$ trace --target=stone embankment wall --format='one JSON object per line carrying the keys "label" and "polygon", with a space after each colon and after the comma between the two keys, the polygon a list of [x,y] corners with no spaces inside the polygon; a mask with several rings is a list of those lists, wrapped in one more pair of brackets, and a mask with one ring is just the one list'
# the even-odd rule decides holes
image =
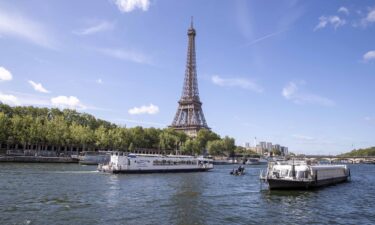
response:
{"label": "stone embankment wall", "polygon": [[0,162],[13,162],[32,163],[78,163],[78,159],[73,158],[69,157],[48,157],[28,156],[0,156]]}

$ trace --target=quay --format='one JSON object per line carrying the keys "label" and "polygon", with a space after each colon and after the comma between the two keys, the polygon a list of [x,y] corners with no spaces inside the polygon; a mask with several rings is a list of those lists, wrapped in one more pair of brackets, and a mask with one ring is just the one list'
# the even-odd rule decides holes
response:
{"label": "quay", "polygon": [[78,163],[78,159],[70,157],[52,157],[34,156],[0,156],[0,162],[10,162],[29,163]]}

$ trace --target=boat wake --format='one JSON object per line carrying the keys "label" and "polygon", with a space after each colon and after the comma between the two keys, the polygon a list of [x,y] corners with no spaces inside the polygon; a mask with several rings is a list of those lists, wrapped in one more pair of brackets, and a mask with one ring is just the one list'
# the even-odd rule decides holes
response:
{"label": "boat wake", "polygon": [[100,172],[96,170],[92,171],[56,171],[52,173],[63,174],[92,174]]}

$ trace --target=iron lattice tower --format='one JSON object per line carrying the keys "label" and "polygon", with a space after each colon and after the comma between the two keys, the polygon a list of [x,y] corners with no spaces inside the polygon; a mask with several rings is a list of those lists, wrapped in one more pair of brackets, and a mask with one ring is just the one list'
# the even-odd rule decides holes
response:
{"label": "iron lattice tower", "polygon": [[202,109],[202,105],[199,96],[196,67],[195,39],[196,32],[193,26],[193,22],[191,22],[191,26],[188,30],[188,47],[186,67],[182,95],[180,100],[178,101],[179,105],[173,121],[171,127],[176,130],[180,130],[185,132],[190,136],[196,136],[198,131],[203,128],[210,129],[207,125]]}

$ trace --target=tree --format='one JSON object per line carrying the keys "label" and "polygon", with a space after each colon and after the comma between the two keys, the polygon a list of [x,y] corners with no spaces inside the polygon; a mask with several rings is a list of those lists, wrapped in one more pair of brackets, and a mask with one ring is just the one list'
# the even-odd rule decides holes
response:
{"label": "tree", "polygon": [[45,122],[46,124],[45,118],[41,117],[37,117],[37,118],[31,121],[29,136],[30,134],[30,141],[29,139],[30,144],[35,145],[36,145],[37,150],[40,150],[40,146],[45,143],[47,142],[46,137],[45,132],[46,134],[46,129]]}
{"label": "tree", "polygon": [[234,151],[236,147],[235,144],[235,140],[232,138],[227,137],[229,136],[225,136],[223,140],[222,139],[223,143],[224,150],[228,156],[232,156],[234,155]]}
{"label": "tree", "polygon": [[371,148],[361,149],[355,150],[355,149],[350,152],[340,155],[342,156],[354,157],[357,156],[375,156],[375,147],[369,147]]}
{"label": "tree", "polygon": [[0,111],[0,149],[2,143],[6,143],[10,134],[9,129],[10,131],[10,121],[8,117],[5,113]]}
{"label": "tree", "polygon": [[153,149],[157,149],[159,146],[161,130],[160,129],[152,128],[148,128],[146,129],[145,130],[145,148]]}
{"label": "tree", "polygon": [[102,125],[101,124],[94,132],[95,142],[95,146],[99,148],[100,149],[108,149],[110,144],[110,141],[108,137],[109,137],[107,128],[106,128]]}
{"label": "tree", "polygon": [[29,136],[29,131],[30,121],[32,121],[32,119],[30,116],[26,115],[22,116],[16,115],[11,119],[12,129],[12,134],[13,138],[12,139],[18,149],[18,144],[22,144],[24,149],[26,148],[26,143],[28,142],[30,135]]}
{"label": "tree", "polygon": [[200,150],[199,142],[195,139],[189,139],[182,145],[181,150],[181,152],[184,154],[198,154],[198,155],[202,153],[201,148]]}
{"label": "tree", "polygon": [[129,146],[129,151],[134,151],[135,149],[134,144],[133,146],[133,142],[131,142]]}
{"label": "tree", "polygon": [[61,115],[57,115],[59,116],[53,116],[52,119],[48,120],[46,126],[46,139],[48,144],[53,146],[57,146],[58,148],[58,154],[61,150],[61,147],[66,145],[69,142],[67,141],[72,142],[71,139],[78,138],[73,133],[70,140],[70,131],[67,124],[64,119],[65,118]]}
{"label": "tree", "polygon": [[170,128],[167,128],[162,131],[159,136],[159,148],[165,150],[172,150],[177,148],[179,137],[176,131]]}
{"label": "tree", "polygon": [[213,156],[219,156],[224,154],[224,144],[222,140],[216,140],[212,141],[209,141],[207,144],[207,149],[209,154]]}
{"label": "tree", "polygon": [[208,141],[220,140],[220,136],[213,132],[207,129],[200,129],[198,132],[196,139],[199,144],[199,148],[202,150],[206,149]]}
{"label": "tree", "polygon": [[94,134],[92,130],[87,126],[83,126],[74,122],[73,123],[70,127],[71,135],[72,133],[73,142],[77,145],[81,146],[83,151],[84,151],[92,146],[94,141]]}
{"label": "tree", "polygon": [[47,147],[51,147],[59,153],[63,150],[74,147],[80,147],[84,150],[98,149],[105,150],[128,150],[132,151],[138,148],[142,148],[170,150],[180,149],[184,154],[202,154],[204,149],[208,149],[210,153],[214,155],[233,154],[235,147],[233,138],[226,137],[222,139],[215,133],[206,129],[201,129],[198,133],[196,138],[189,138],[185,133],[168,128],[164,129],[135,127],[131,128],[121,127],[106,121],[98,119],[91,115],[86,113],[80,113],[74,110],[68,109],[61,110],[57,108],[40,108],[29,106],[20,106],[12,107],[0,103],[0,145],[10,144],[17,149],[22,145],[24,149],[35,145],[37,150]]}
{"label": "tree", "polygon": [[273,149],[272,151],[272,155],[275,156],[279,156],[283,153],[278,149]]}
{"label": "tree", "polygon": [[144,148],[146,146],[145,141],[145,133],[143,128],[139,126],[132,128],[129,129],[132,139],[132,141],[134,148]]}
{"label": "tree", "polygon": [[236,146],[235,150],[233,151],[237,154],[248,155],[258,155],[257,153],[251,150],[247,149],[244,147],[240,146]]}
{"label": "tree", "polygon": [[119,128],[114,128],[109,130],[108,135],[109,140],[111,143],[110,145],[112,149],[124,151],[125,150],[127,150],[131,142],[131,135],[130,135],[128,130],[127,129],[118,127]]}

